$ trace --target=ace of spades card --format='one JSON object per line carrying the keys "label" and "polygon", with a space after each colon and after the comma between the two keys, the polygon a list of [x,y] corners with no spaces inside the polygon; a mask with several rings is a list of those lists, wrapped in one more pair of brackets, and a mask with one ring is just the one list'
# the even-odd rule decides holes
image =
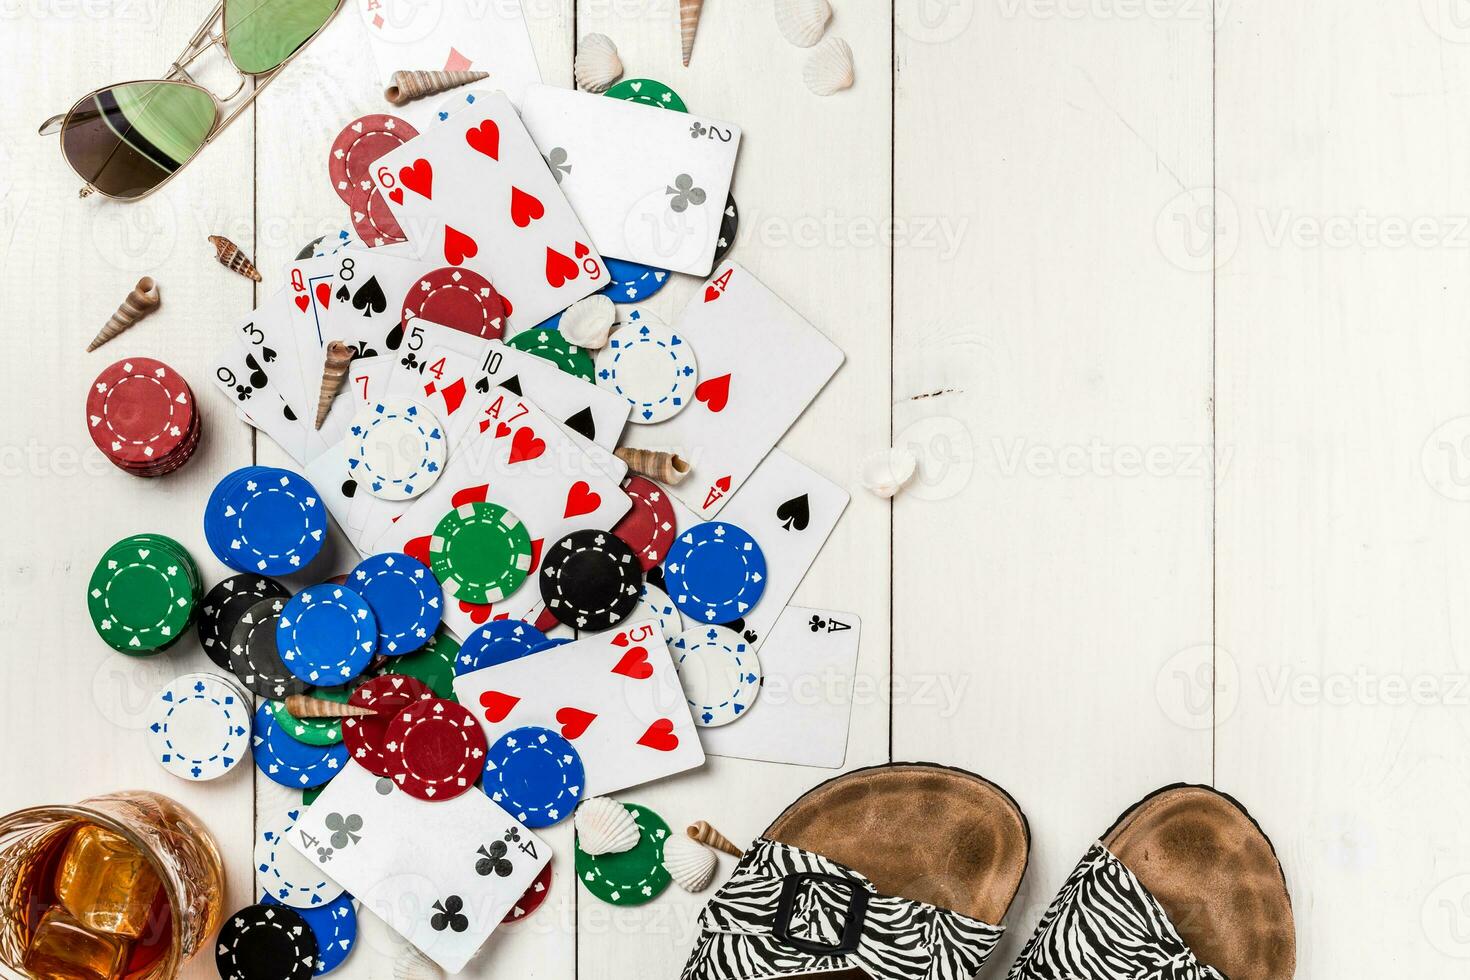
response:
{"label": "ace of spades card", "polygon": [[505,305],[510,328],[531,327],[607,285],[609,275],[588,234],[558,186],[507,97],[494,92],[375,161],[372,177],[407,236],[419,246],[423,260],[473,270],[494,284]]}
{"label": "ace of spades card", "polygon": [[741,137],[740,126],[633,102],[544,85],[529,87],[521,107],[521,117],[542,155],[558,160],[557,176],[561,187],[602,255],[703,277],[710,274]]}
{"label": "ace of spades card", "polygon": [[677,450],[691,465],[691,475],[670,491],[705,521],[714,518],[841,365],[843,353],[772,291],[736,262],[725,262],[691,300],[673,326],[698,353],[700,378],[691,404],[669,420],[635,428],[628,440],[637,447]]}
{"label": "ace of spades card", "polygon": [[447,800],[424,802],[352,762],[347,765],[296,823],[287,837],[292,846],[417,948],[451,974],[461,971],[552,857],[550,847],[476,789]]}
{"label": "ace of spades card", "polygon": [[511,729],[531,724],[561,732],[581,753],[587,777],[582,798],[608,794],[703,765],[704,752],[668,649],[656,620],[640,620],[523,658],[461,675],[454,680],[454,691],[461,703],[475,712],[491,743]]}

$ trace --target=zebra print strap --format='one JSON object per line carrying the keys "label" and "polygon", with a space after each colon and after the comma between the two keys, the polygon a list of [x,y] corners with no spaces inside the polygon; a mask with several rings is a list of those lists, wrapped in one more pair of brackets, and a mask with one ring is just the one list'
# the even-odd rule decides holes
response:
{"label": "zebra print strap", "polygon": [[1004,930],[949,910],[906,899],[879,895],[871,882],[857,872],[817,854],[762,838],[745,853],[729,880],[719,889],[699,917],[700,936],[682,974],[682,980],[761,980],[858,968],[876,980],[969,980],[987,960]]}
{"label": "zebra print strap", "polygon": [[1007,980],[1227,980],[1219,971],[1198,961],[1176,930],[1162,907],[1128,868],[1100,843],[1094,845],[1060,890],[1008,975]]}

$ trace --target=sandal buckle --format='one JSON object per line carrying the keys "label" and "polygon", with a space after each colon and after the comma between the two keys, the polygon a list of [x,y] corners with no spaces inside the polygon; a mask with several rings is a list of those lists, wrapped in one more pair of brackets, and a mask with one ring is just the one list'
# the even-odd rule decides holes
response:
{"label": "sandal buckle", "polygon": [[[833,875],[810,872],[800,872],[785,877],[783,883],[772,933],[777,940],[800,951],[819,956],[842,956],[856,951],[860,942],[870,895],[853,880]],[[848,893],[846,915],[841,938],[834,944],[792,935],[791,926],[798,896],[803,886],[814,882],[846,889]]]}

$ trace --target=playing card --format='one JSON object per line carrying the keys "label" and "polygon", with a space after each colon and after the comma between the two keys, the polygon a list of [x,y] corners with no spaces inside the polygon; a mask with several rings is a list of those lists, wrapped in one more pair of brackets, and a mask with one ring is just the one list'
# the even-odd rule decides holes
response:
{"label": "playing card", "polygon": [[521,116],[542,155],[548,158],[561,187],[602,255],[701,276],[710,274],[741,136],[740,127],[713,119],[557,87],[531,85],[521,105]]}
{"label": "playing card", "polygon": [[773,292],[737,263],[725,262],[688,304],[674,327],[697,353],[700,380],[694,391],[694,401],[671,419],[652,425],[636,426],[628,440],[639,447],[676,450],[691,464],[691,475],[671,491],[705,520],[715,516],[840,366],[844,354]]}
{"label": "playing card", "polygon": [[489,280],[502,297],[511,329],[531,327],[606,285],[607,270],[508,99],[496,92],[381,157],[373,167],[373,178],[407,236],[418,245],[425,260],[465,268]]}
{"label": "playing card", "polygon": [[[305,434],[299,420],[286,404],[270,380],[261,363],[265,353],[257,347],[249,347],[232,337],[216,356],[211,376],[216,386],[237,405],[237,413],[252,426],[266,433],[285,451],[300,463],[304,455]],[[253,314],[235,330],[235,336],[243,340],[254,333]]]}
{"label": "playing card", "polygon": [[738,525],[752,535],[761,548],[766,564],[765,588],[758,603],[743,620],[726,624],[742,633],[746,641],[759,651],[770,629],[791,598],[850,500],[848,492],[777,448],[764,459],[717,519]]}
{"label": "playing card", "polygon": [[763,681],[760,695],[737,724],[702,729],[701,736],[707,754],[838,769],[845,761],[861,623],[855,614],[790,606],[780,615],[760,651]]}
{"label": "playing card", "polygon": [[499,89],[518,105],[525,87],[541,80],[520,0],[495,0],[489,3],[419,2],[412,0],[355,0],[370,42],[378,70],[378,85],[387,86],[396,70],[487,71],[491,77],[476,84]]}
{"label": "playing card", "polygon": [[287,837],[292,846],[451,975],[461,971],[552,857],[548,846],[476,788],[449,800],[422,801],[353,763],[345,767],[298,820]]}
{"label": "playing card", "polygon": [[504,732],[527,724],[557,730],[577,747],[587,772],[583,798],[613,793],[702,765],[705,757],[674,666],[656,620],[642,620],[523,658],[458,676],[453,685],[458,700],[477,714],[492,744]]}
{"label": "playing card", "polygon": [[386,382],[396,362],[389,354],[355,358],[351,364],[346,385],[350,390],[355,408],[359,409],[370,402],[379,401],[384,396]]}

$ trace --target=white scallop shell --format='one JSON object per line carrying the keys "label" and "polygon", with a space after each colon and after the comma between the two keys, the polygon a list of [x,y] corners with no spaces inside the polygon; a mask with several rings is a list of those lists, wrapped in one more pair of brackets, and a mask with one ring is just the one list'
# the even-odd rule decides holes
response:
{"label": "white scallop shell", "polygon": [[594,294],[576,302],[561,315],[559,329],[564,338],[579,347],[590,350],[599,350],[606,346],[611,328],[616,319],[616,311],[612,300],[605,295]]}
{"label": "white scallop shell", "polygon": [[909,450],[902,448],[891,448],[871,453],[860,463],[860,479],[865,488],[880,498],[892,498],[914,477],[918,461]]}
{"label": "white scallop shell", "polygon": [[775,0],[775,18],[780,32],[793,45],[804,48],[813,46],[822,36],[832,16],[832,8],[827,0]]}
{"label": "white scallop shell", "polygon": [[596,797],[585,801],[575,810],[574,819],[578,845],[583,852],[591,856],[626,852],[638,844],[640,833],[632,813],[623,805],[608,797]]}
{"label": "white scallop shell", "polygon": [[696,841],[682,835],[671,835],[664,843],[663,865],[674,881],[688,892],[699,892],[709,885],[717,865],[717,860],[713,851]]}
{"label": "white scallop shell", "polygon": [[405,945],[395,958],[393,972],[394,980],[444,980],[446,974],[440,967],[411,945]]}
{"label": "white scallop shell", "polygon": [[578,87],[587,92],[603,93],[622,76],[624,68],[613,41],[605,35],[592,32],[581,39],[574,64],[574,76]]}
{"label": "white scallop shell", "polygon": [[811,91],[820,96],[829,96],[849,87],[854,83],[854,67],[852,51],[844,40],[834,37],[828,39],[812,50],[803,71],[804,82]]}

